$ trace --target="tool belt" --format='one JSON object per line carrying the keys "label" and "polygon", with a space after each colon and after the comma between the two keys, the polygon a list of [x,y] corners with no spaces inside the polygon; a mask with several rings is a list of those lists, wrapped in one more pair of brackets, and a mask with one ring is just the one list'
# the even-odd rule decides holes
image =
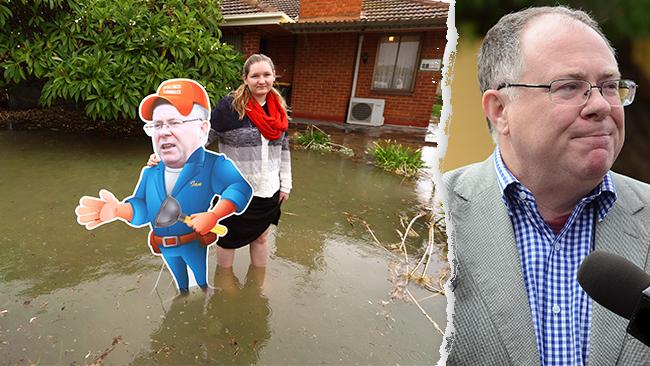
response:
{"label": "tool belt", "polygon": [[160,247],[175,247],[194,241],[199,241],[202,245],[207,246],[213,243],[217,239],[217,235],[215,233],[209,232],[205,235],[201,235],[197,232],[193,232],[185,235],[175,236],[156,236],[152,230],[149,235],[149,244],[155,253],[161,253]]}

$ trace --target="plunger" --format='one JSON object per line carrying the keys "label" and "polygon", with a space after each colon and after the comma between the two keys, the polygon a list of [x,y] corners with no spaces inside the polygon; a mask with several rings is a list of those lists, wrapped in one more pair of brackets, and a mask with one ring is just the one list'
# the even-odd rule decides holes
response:
{"label": "plunger", "polygon": [[[169,227],[170,226],[177,222],[181,222],[187,224],[191,221],[190,217],[182,213],[181,205],[177,200],[170,195],[168,195],[161,205],[154,222],[154,227],[159,228]],[[223,237],[227,232],[227,228],[222,225],[218,224],[209,231]]]}

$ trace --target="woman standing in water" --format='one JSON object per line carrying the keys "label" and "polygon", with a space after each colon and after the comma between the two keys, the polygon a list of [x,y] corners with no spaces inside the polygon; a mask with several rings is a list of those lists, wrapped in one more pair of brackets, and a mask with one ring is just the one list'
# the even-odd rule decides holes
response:
{"label": "woman standing in water", "polygon": [[[261,54],[254,54],[247,59],[243,67],[243,83],[233,92],[222,99],[211,113],[211,127],[219,138],[219,151],[231,159],[252,186],[254,197],[242,215],[228,217],[220,222],[228,228],[228,234],[217,241],[217,256],[218,266],[222,268],[231,268],[234,260],[235,249],[249,245],[251,264],[256,267],[266,267],[268,256],[268,233],[271,224],[277,225],[281,214],[280,205],[287,200],[292,187],[291,164],[289,148],[287,106],[285,100],[273,86],[275,79],[275,69],[271,58]],[[161,160],[153,154],[147,165],[155,165]]]}
{"label": "woman standing in water", "polygon": [[237,166],[253,188],[254,196],[246,211],[238,216],[232,216],[220,222],[228,228],[228,234],[217,241],[217,260],[220,267],[227,268],[233,265],[235,249],[249,245],[252,266],[261,267],[266,266],[268,255],[268,233],[271,224],[277,225],[281,214],[280,205],[287,200],[292,187],[291,164],[289,148],[287,108],[285,100],[273,86],[275,79],[275,68],[271,58],[261,54],[254,54],[247,59],[243,67],[243,83],[232,93],[221,100],[211,114],[211,125],[219,138],[219,151],[227,155]]}

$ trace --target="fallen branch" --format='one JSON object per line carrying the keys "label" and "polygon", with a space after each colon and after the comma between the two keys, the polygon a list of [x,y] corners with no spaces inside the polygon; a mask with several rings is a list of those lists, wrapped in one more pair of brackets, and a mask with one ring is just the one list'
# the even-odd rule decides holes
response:
{"label": "fallen branch", "polygon": [[425,316],[434,326],[439,333],[444,337],[444,333],[440,327],[426,312],[415,298],[408,289],[408,288],[404,287],[405,291],[420,310]]}
{"label": "fallen branch", "polygon": [[424,254],[418,263],[415,267],[409,274],[410,276],[414,274],[418,268],[419,268],[426,258],[426,264],[423,271],[423,275],[425,275],[427,271],[429,263],[433,253],[434,238],[434,234],[433,223],[429,227],[429,241],[426,249]]}
{"label": "fallen branch", "polygon": [[117,344],[118,344],[123,341],[121,336],[117,336],[115,337],[114,337],[110,347],[105,350],[101,355],[94,359],[92,363],[88,366],[100,366],[108,355],[115,350]]}
{"label": "fallen branch", "polygon": [[[417,215],[410,221],[410,222],[406,229],[404,234],[402,236],[402,240],[400,244],[400,249],[402,249],[404,254],[406,268],[406,272],[409,272],[409,264],[408,256],[405,244],[406,239],[410,231],[412,226],[417,219],[425,215],[425,213],[421,213]],[[408,281],[408,276],[407,278],[407,283]]]}
{"label": "fallen branch", "polygon": [[374,240],[375,244],[379,247],[383,249],[387,252],[391,254],[394,254],[383,245],[382,244],[378,239],[371,228],[369,224],[363,219],[357,216],[351,214],[347,212],[342,212],[346,215],[346,219],[351,226],[354,227],[354,222],[356,221],[360,221],[366,228]]}

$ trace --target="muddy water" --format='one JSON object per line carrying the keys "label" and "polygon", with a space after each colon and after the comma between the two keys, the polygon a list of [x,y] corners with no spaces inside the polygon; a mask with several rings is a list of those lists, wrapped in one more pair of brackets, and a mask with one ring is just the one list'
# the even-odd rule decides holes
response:
{"label": "muddy water", "polygon": [[[215,271],[214,251],[210,251],[210,284],[216,288],[211,297],[194,290],[188,297],[177,298],[170,276],[146,245],[147,229],[134,229],[118,221],[88,232],[76,223],[73,211],[80,196],[108,188],[121,198],[131,193],[143,163],[151,150],[149,140],[118,140],[50,132],[22,132],[0,131],[0,220],[2,227],[0,265],[0,360],[8,364],[87,364],[100,359],[107,365],[142,364],[327,364],[432,364],[437,360],[441,337],[414,305],[389,298],[393,286],[389,269],[398,257],[377,246],[359,220],[366,220],[382,244],[398,243],[399,214],[412,217],[421,205],[429,205],[431,185],[425,177],[413,183],[385,173],[365,163],[343,159],[335,155],[300,151],[293,152],[294,190],[285,206],[281,224],[272,235],[270,261],[265,271],[250,269],[245,247],[238,251],[233,272]],[[445,298],[411,287],[432,318],[445,327]],[[422,221],[414,227],[421,237],[409,239],[409,252],[416,253],[426,243],[426,227]],[[432,275],[440,266],[439,261],[429,268]]]}
{"label": "muddy water", "polygon": [[[317,128],[328,134],[333,143],[347,147],[352,150],[353,155],[347,158],[366,165],[372,164],[373,158],[368,152],[375,142],[381,140],[390,140],[410,148],[420,150],[424,164],[418,179],[405,184],[411,184],[419,202],[426,205],[430,205],[433,192],[433,172],[439,166],[435,154],[437,136],[436,125],[430,125],[428,130],[422,129],[407,129],[399,130],[373,127],[363,128],[359,126],[346,124],[342,126],[319,125]],[[304,123],[297,123],[291,126],[297,132],[303,132],[309,125]]]}

